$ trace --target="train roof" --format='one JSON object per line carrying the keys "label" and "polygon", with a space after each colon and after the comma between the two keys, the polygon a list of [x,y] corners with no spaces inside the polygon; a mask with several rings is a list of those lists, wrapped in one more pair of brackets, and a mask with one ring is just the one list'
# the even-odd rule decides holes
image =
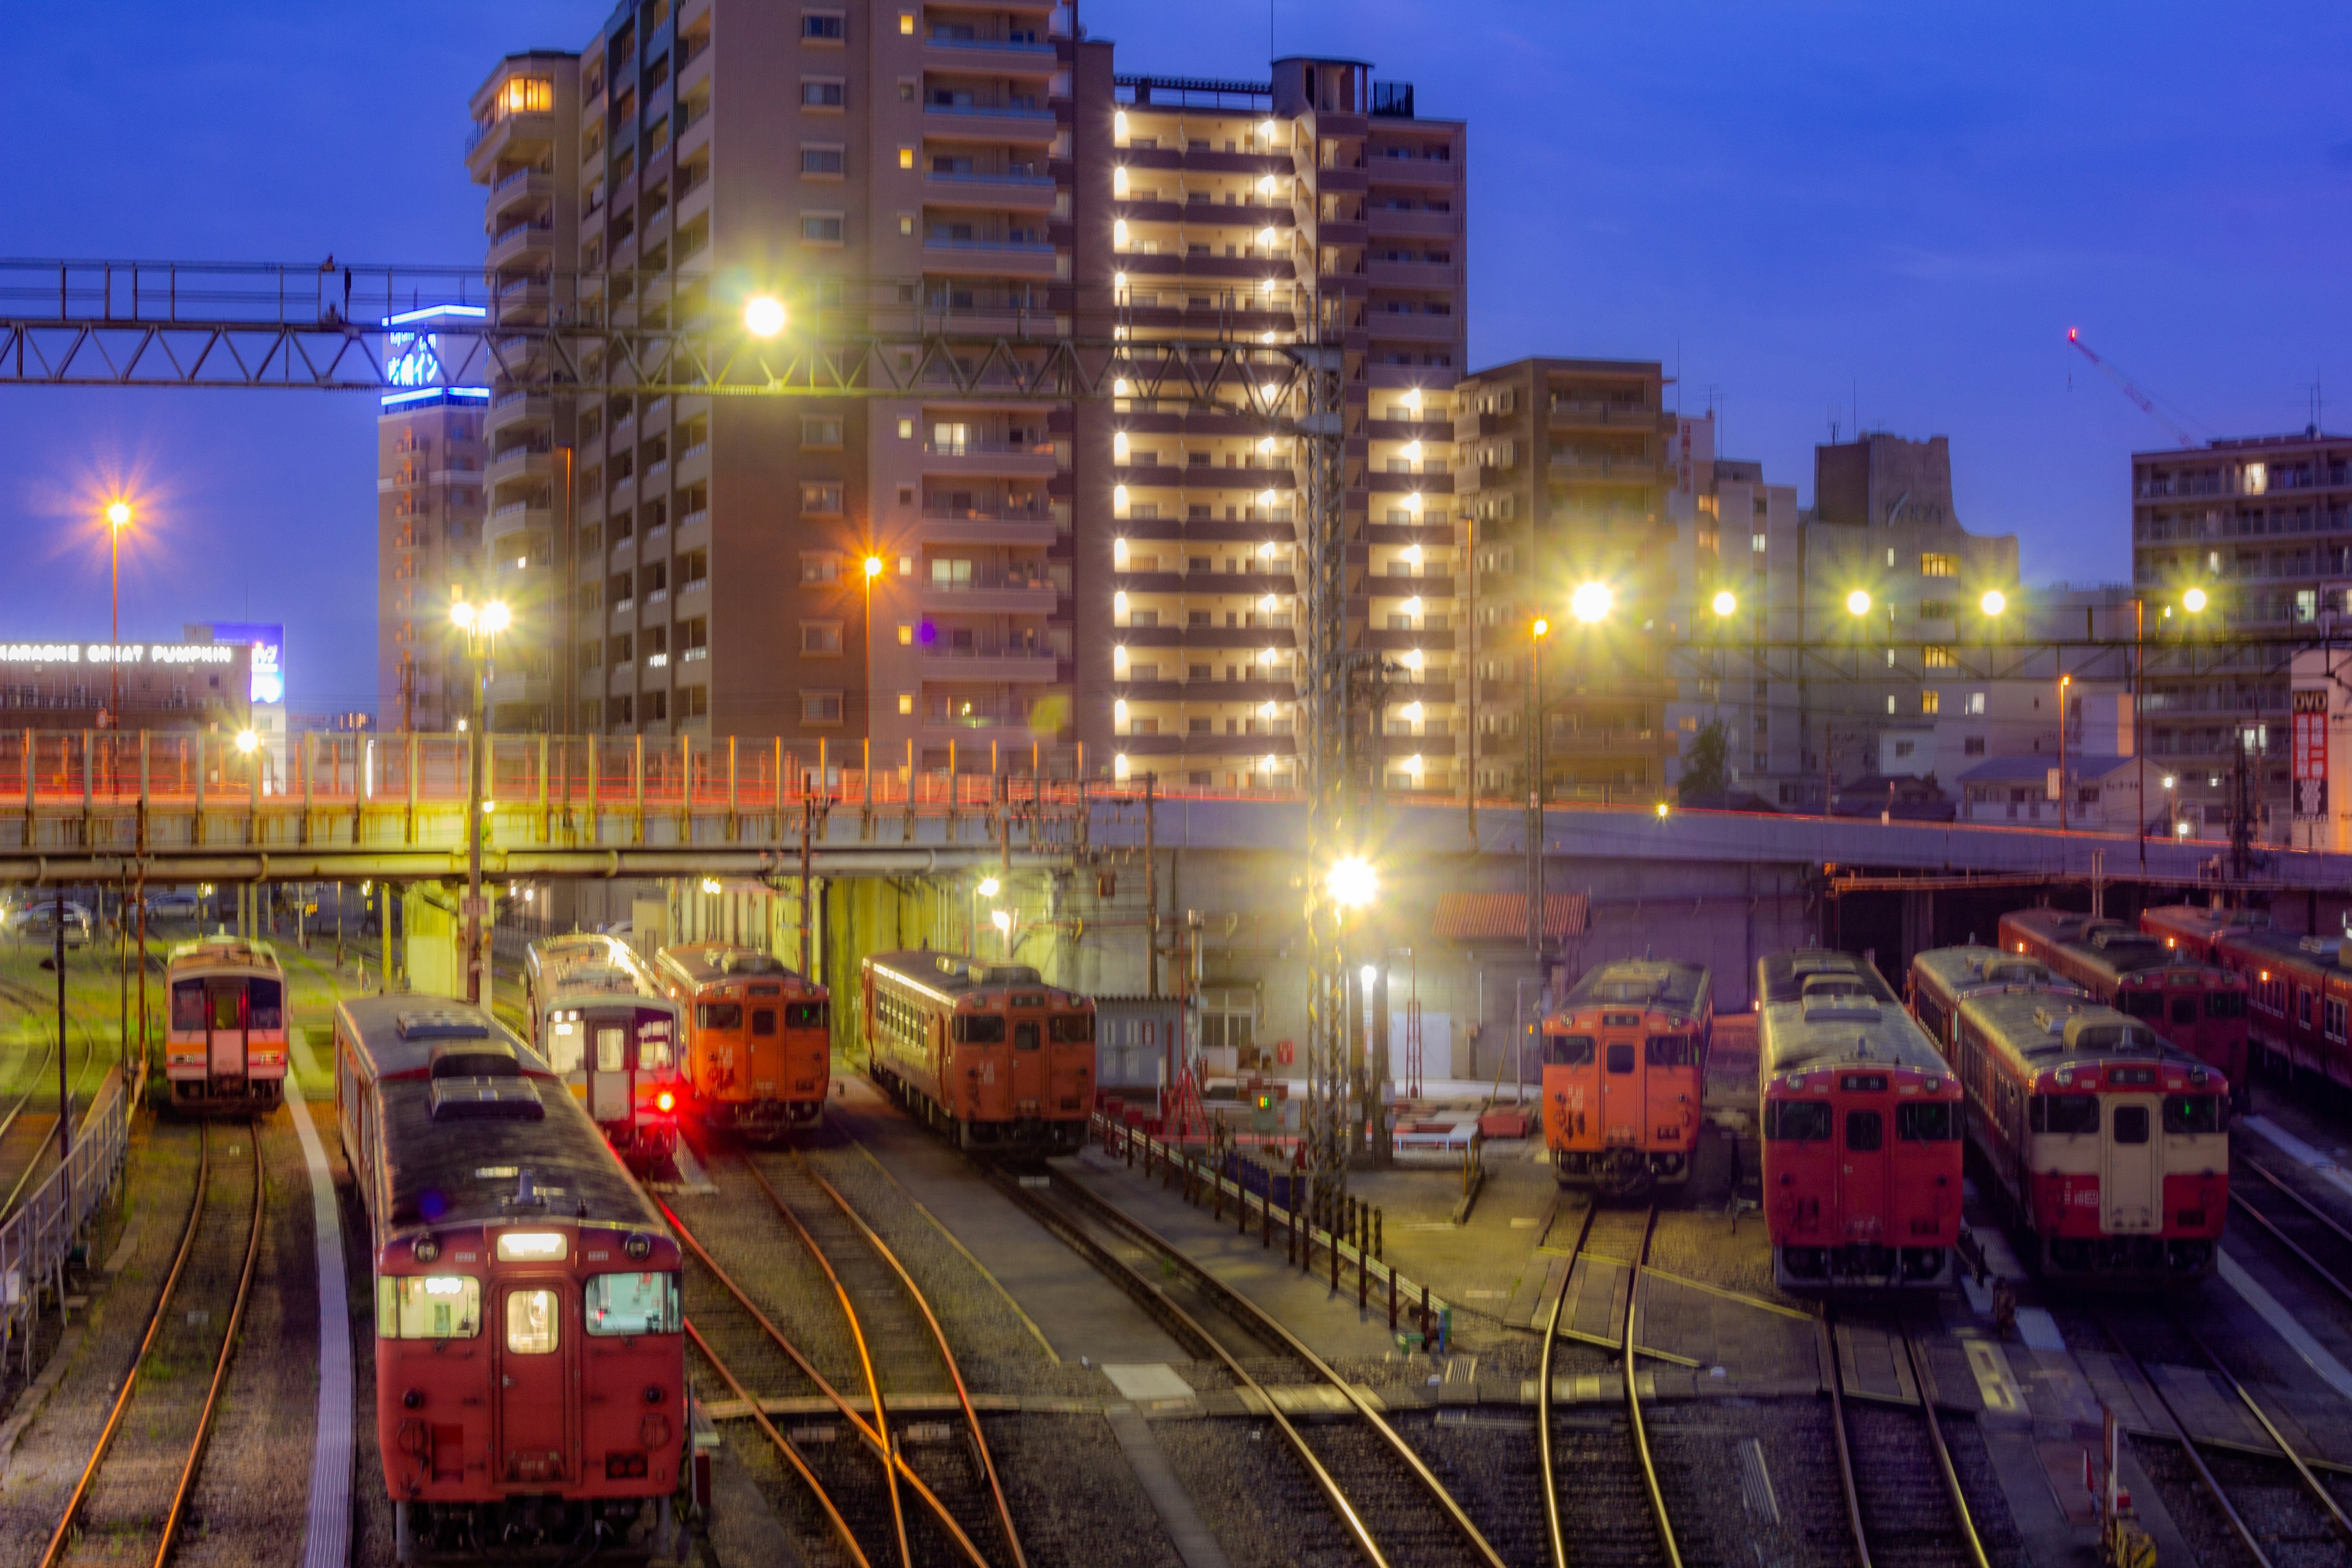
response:
{"label": "train roof", "polygon": [[2078,1002],[2044,993],[2002,991],[1979,994],[1959,999],[1958,1012],[1990,1046],[2034,1074],[2057,1068],[2116,1060],[2150,1060],[2206,1071],[2203,1062],[2168,1045],[2145,1023],[2094,1002]]}
{"label": "train roof", "polygon": [[686,983],[698,987],[738,979],[775,979],[806,990],[823,989],[768,952],[744,945],[718,942],[679,944],[660,949],[656,963]]}
{"label": "train roof", "polygon": [[626,943],[613,936],[598,933],[574,933],[533,941],[527,949],[526,964],[541,980],[540,1006],[548,1006],[556,995],[565,994],[631,996],[668,1005],[654,972]]}
{"label": "train roof", "polygon": [[1034,966],[999,962],[992,963],[971,956],[919,948],[871,954],[864,960],[866,969],[885,972],[944,998],[960,998],[1013,987],[1051,991],[1074,1002],[1091,1004],[1087,999],[1049,984]]}
{"label": "train roof", "polygon": [[1767,1005],[1759,1016],[1759,1046],[1762,1068],[1769,1076],[1801,1071],[1819,1067],[1898,1067],[1937,1076],[1948,1071],[1946,1063],[1924,1031],[1896,1002],[1850,992],[1814,994],[1801,1000]]}
{"label": "train roof", "polygon": [[2074,963],[2111,983],[2148,976],[2154,972],[2185,970],[2210,975],[2214,968],[2193,955],[2184,955],[2167,946],[2161,939],[2119,921],[2098,919],[2083,914],[2038,909],[2013,912],[2002,918],[2051,942]]}
{"label": "train roof", "polygon": [[1995,948],[1971,944],[1925,951],[1913,957],[1913,973],[1929,978],[1947,996],[1962,994],[1979,988],[2023,988],[2062,992],[2075,995],[2084,994],[2080,988],[2037,960]]}
{"label": "train roof", "polygon": [[2172,930],[2193,934],[2208,941],[2272,929],[2268,912],[2239,909],[2221,910],[2189,904],[2152,907],[2142,911],[2142,921]]}
{"label": "train roof", "polygon": [[347,1026],[341,1032],[367,1057],[373,1078],[432,1077],[436,1057],[446,1062],[457,1052],[509,1058],[520,1076],[555,1079],[551,1068],[520,1038],[478,1007],[450,999],[412,994],[377,994],[344,998],[336,1009]]}
{"label": "train roof", "polygon": [[1887,1004],[1896,1003],[1895,993],[1874,965],[1855,955],[1831,949],[1804,948],[1768,955],[1758,962],[1756,994],[1763,1005],[1799,1001],[1809,987],[1817,991],[1838,988],[1840,981]]}
{"label": "train roof", "polygon": [[201,964],[227,968],[239,967],[257,968],[282,973],[282,964],[268,942],[234,935],[215,934],[173,945],[168,953],[167,965]]}
{"label": "train roof", "polygon": [[1599,1005],[1636,1005],[1695,1015],[1710,990],[1711,973],[1706,966],[1676,961],[1620,959],[1599,963],[1582,974],[1561,1005],[1562,1011]]}
{"label": "train roof", "polygon": [[2247,927],[2230,931],[2225,937],[2231,949],[2308,969],[2342,973],[2352,972],[2352,962],[2347,962],[2347,950],[2352,950],[2352,936],[2302,935],[2272,928]]}

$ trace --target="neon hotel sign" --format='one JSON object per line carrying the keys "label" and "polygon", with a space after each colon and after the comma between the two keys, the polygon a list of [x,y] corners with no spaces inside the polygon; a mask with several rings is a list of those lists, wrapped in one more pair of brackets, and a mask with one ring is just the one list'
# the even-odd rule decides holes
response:
{"label": "neon hotel sign", "polygon": [[55,664],[188,666],[233,664],[242,644],[208,644],[0,643],[0,665],[43,665]]}

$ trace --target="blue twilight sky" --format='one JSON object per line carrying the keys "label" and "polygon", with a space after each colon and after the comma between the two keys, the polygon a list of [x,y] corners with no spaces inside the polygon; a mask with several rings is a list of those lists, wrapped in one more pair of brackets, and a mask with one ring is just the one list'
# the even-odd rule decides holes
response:
{"label": "blue twilight sky", "polygon": [[[1727,447],[1811,498],[1811,449],[1831,421],[1952,438],[1961,520],[2020,535],[2029,580],[2127,575],[2127,454],[2168,437],[2063,345],[2070,324],[2207,435],[2301,427],[2316,378],[2352,386],[2345,266],[2352,226],[2352,8],[2339,4],[1712,3],[1637,6],[1534,0],[1084,0],[1081,16],[1133,72],[1255,76],[1273,51],[1344,53],[1417,85],[1421,111],[1470,121],[1473,363],[1544,353],[1657,358],[1681,369],[1683,405],[1722,410]],[[569,0],[415,0],[386,5],[100,0],[16,11],[0,78],[0,205],[8,255],[463,262],[480,254],[480,201],[460,162],[467,95],[501,52],[533,45],[577,47],[608,6]],[[373,701],[373,400],[298,393],[0,391],[0,639],[104,635],[107,564],[91,503],[119,481],[142,497],[142,531],[124,563],[125,634],[172,636],[187,618],[285,621],[290,701],[306,710]]]}

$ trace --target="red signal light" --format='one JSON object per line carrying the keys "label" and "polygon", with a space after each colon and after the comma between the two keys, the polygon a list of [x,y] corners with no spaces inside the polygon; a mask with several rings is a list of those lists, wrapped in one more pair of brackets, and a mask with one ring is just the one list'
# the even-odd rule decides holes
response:
{"label": "red signal light", "polygon": [[668,1112],[674,1109],[675,1096],[671,1091],[664,1090],[656,1095],[656,1104],[659,1110]]}

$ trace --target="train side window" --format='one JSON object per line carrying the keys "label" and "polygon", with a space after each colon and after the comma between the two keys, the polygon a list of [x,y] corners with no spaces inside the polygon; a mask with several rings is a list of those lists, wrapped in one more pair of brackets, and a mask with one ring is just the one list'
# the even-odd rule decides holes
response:
{"label": "train side window", "polygon": [[1659,1068],[1677,1068],[1690,1065],[1691,1056],[1689,1037],[1685,1036],[1648,1037],[1645,1042],[1645,1055],[1647,1065]]}
{"label": "train side window", "polygon": [[1610,1074],[1620,1075],[1631,1074],[1634,1068],[1634,1047],[1629,1043],[1608,1045],[1606,1058],[1606,1069]]}
{"label": "train side window", "polygon": [[2298,987],[2296,992],[2297,1001],[2297,1024],[2305,1028],[2311,1027],[2313,1021],[2313,994],[2310,990]]}
{"label": "train side window", "polygon": [[1036,1020],[1022,1020],[1015,1023],[1013,1032],[1013,1045],[1016,1051],[1035,1051],[1041,1047],[1041,1030]]}
{"label": "train side window", "polygon": [[380,1339],[434,1339],[471,1338],[479,1332],[480,1280],[465,1276],[383,1276],[378,1277],[377,1323]]}
{"label": "train side window", "polygon": [[2170,1016],[2173,1023],[2179,1025],[2193,1025],[2199,1017],[2199,1006],[2197,997],[2193,994],[2176,995],[2171,1001]]}
{"label": "train side window", "polygon": [[1956,1140],[1959,1137],[1958,1108],[1948,1102],[1918,1102],[1899,1105],[1896,1110],[1896,1131],[1898,1139],[1906,1142],[1940,1142]]}
{"label": "train side window", "polygon": [[506,1345],[509,1352],[520,1354],[547,1354],[556,1352],[561,1342],[557,1292],[551,1289],[510,1290],[506,1299]]}
{"label": "train side window", "polygon": [[1545,1042],[1546,1065],[1589,1068],[1593,1064],[1596,1049],[1595,1038],[1589,1035],[1559,1035],[1547,1037]]}
{"label": "train side window", "polygon": [[2150,1124],[2148,1110],[2144,1104],[2118,1104],[2113,1111],[2113,1140],[2119,1144],[2145,1144],[2149,1141]]}
{"label": "train side window", "polygon": [[551,1024],[549,1034],[548,1058],[551,1068],[557,1073],[568,1073],[579,1068],[583,1055],[580,1038],[581,1025],[567,1021]]}
{"label": "train side window", "polygon": [[2117,1009],[2132,1017],[2161,1020],[2165,1010],[2165,999],[2160,992],[2145,989],[2124,988],[2118,991]]}
{"label": "train side window", "polygon": [[2057,1134],[2095,1134],[2099,1130],[2099,1102],[2095,1095],[2051,1095],[2033,1097],[2030,1103],[2030,1131]]}
{"label": "train side window", "polygon": [[1845,1117],[1845,1146],[1850,1152],[1876,1152],[1882,1148],[1884,1131],[1882,1112],[1874,1110],[1850,1110]]}
{"label": "train side window", "polygon": [[821,1002],[787,1003],[784,1009],[784,1021],[786,1028],[820,1028],[825,1026],[827,1004]]}
{"label": "train side window", "polygon": [[283,1023],[282,1003],[283,988],[281,982],[268,979],[255,979],[248,982],[248,1027],[260,1030],[272,1030],[281,1027]]}
{"label": "train side window", "polygon": [[2215,1133],[2220,1131],[2220,1097],[2211,1095],[2167,1096],[2162,1102],[2163,1131],[2168,1135],[2189,1135]]}
{"label": "train side window", "polygon": [[2326,1037],[2341,1043],[2346,1039],[2347,1004],[2344,998],[2330,996],[2324,999],[2323,1014]]}
{"label": "train side window", "polygon": [[186,1032],[201,1031],[206,1026],[205,989],[201,980],[177,982],[172,988],[172,1027],[174,1031]]}
{"label": "train side window", "polygon": [[954,1040],[960,1044],[1002,1045],[1005,1039],[1005,1019],[1002,1015],[982,1014],[959,1014],[954,1019]]}
{"label": "train side window", "polygon": [[763,1007],[754,1007],[751,1014],[751,1034],[757,1038],[773,1037],[777,1031],[777,1015],[775,1009]]}
{"label": "train side window", "polygon": [[740,1030],[742,1023],[742,1007],[740,1003],[698,1003],[696,1009],[698,1027],[709,1030],[733,1031]]}
{"label": "train side window", "polygon": [[595,1033],[595,1071],[611,1072],[625,1070],[626,1030],[617,1026],[597,1026]]}
{"label": "train side window", "polygon": [[1802,1100],[1780,1100],[1768,1103],[1766,1110],[1766,1138],[1777,1141],[1825,1141],[1832,1135],[1832,1108],[1828,1101]]}
{"label": "train side window", "polygon": [[2246,995],[2243,992],[2216,990],[2206,992],[2204,998],[2204,1016],[2209,1018],[2225,1019],[2245,1016]]}
{"label": "train side window", "polygon": [[[1048,1037],[1054,1044],[1088,1044],[1094,1040],[1094,1016],[1090,1013],[1070,1013],[1054,1016],[1048,1021]],[[1144,1045],[1153,1045],[1155,1037],[1154,1026],[1147,1021],[1143,1027]]]}
{"label": "train side window", "polygon": [[594,1275],[587,1281],[584,1301],[585,1322],[590,1335],[603,1337],[679,1331],[682,1317],[679,1278],[676,1273],[652,1271]]}

